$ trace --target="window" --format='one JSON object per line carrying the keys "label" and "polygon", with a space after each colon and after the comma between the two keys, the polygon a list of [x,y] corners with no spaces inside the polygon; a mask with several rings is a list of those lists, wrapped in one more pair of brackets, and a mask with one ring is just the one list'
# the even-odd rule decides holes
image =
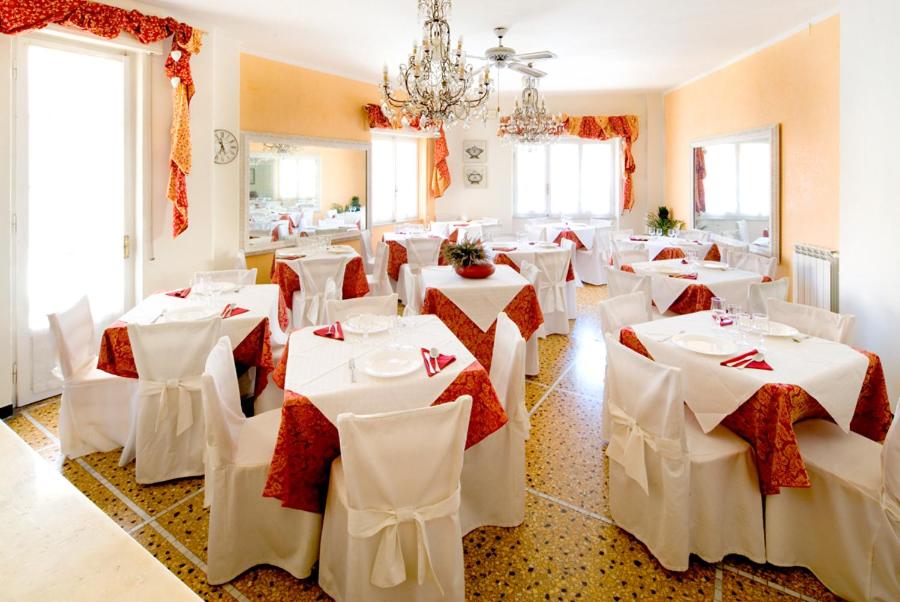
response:
{"label": "window", "polygon": [[418,143],[417,139],[395,136],[373,136],[372,145],[372,219],[374,224],[384,224],[418,218]]}
{"label": "window", "polygon": [[278,162],[278,191],[277,198],[282,201],[296,202],[305,206],[318,208],[320,204],[320,163],[318,155],[294,155],[280,158]]}
{"label": "window", "polygon": [[706,147],[705,161],[706,175],[704,181],[706,214],[714,216],[768,216],[771,195],[771,171],[770,144],[766,141],[749,141],[747,142],[714,144]]}
{"label": "window", "polygon": [[618,203],[618,179],[615,175],[621,170],[616,141],[566,141],[542,145],[517,145],[514,154],[515,169],[514,188],[514,212],[517,217],[560,215],[577,215],[603,217],[611,217],[615,215]]}

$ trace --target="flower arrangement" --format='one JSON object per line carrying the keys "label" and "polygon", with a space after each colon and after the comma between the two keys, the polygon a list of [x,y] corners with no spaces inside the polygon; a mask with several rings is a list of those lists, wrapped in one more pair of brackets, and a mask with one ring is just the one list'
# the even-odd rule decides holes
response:
{"label": "flower arrangement", "polygon": [[683,221],[672,218],[670,210],[667,206],[659,206],[656,213],[648,213],[647,218],[647,227],[653,229],[658,229],[667,232],[670,230],[677,230],[682,229],[684,225]]}
{"label": "flower arrangement", "polygon": [[494,272],[494,266],[487,257],[485,248],[480,240],[471,241],[463,240],[461,242],[446,244],[443,252],[446,263],[454,268],[458,275],[467,278],[486,278]]}

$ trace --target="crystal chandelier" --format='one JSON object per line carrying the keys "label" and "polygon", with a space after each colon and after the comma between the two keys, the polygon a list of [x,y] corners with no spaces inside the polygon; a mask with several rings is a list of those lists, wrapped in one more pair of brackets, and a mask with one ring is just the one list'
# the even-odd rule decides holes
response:
{"label": "crystal chandelier", "polygon": [[537,79],[530,76],[524,76],[521,101],[516,101],[515,109],[511,115],[500,117],[499,122],[498,136],[505,141],[528,144],[541,144],[558,137],[564,133],[564,123],[561,116],[548,113],[544,101],[540,97],[537,87]]}
{"label": "crystal chandelier", "polygon": [[384,66],[381,109],[389,119],[396,117],[405,125],[412,124],[437,136],[442,127],[458,123],[468,124],[469,120],[483,115],[490,91],[489,68],[474,70],[467,65],[461,37],[455,49],[451,48],[450,27],[447,19],[451,6],[451,0],[418,0],[420,18],[424,20],[421,46],[414,42],[407,64],[400,64],[397,91],[392,91],[387,66]]}

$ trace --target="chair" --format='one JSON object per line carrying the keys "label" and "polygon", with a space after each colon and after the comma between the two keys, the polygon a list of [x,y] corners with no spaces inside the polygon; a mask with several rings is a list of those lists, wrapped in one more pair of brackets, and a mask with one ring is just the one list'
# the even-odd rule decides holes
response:
{"label": "chair", "polygon": [[300,290],[293,293],[292,322],[295,328],[321,324],[325,322],[325,310],[326,302],[331,299],[342,299],[342,294],[345,268],[347,261],[345,256],[325,256],[301,259],[286,260],[287,264],[298,274],[300,282]]}
{"label": "chair", "polygon": [[569,265],[572,259],[571,252],[534,253],[534,270],[527,261],[523,261],[521,266],[521,273],[531,281],[536,290],[544,321],[538,332],[538,336],[544,337],[549,334],[568,334],[570,330],[569,320],[570,308],[567,299],[567,277]]}
{"label": "chair", "polygon": [[257,268],[251,269],[238,269],[224,270],[195,272],[192,281],[193,284],[198,283],[201,278],[205,278],[212,282],[224,282],[233,283],[238,286],[256,285],[257,273]]}
{"label": "chair", "polygon": [[234,259],[233,264],[234,269],[243,270],[247,270],[246,253],[242,250],[238,250],[235,255]]}
{"label": "chair", "polygon": [[848,314],[839,314],[831,312],[825,309],[769,298],[766,302],[767,313],[770,321],[786,324],[796,328],[801,332],[813,336],[845,344],[849,342],[855,322],[855,316]]}
{"label": "chair", "polygon": [[679,231],[679,238],[692,241],[708,242],[710,239],[710,232],[697,229],[687,229]]}
{"label": "chair", "polygon": [[648,261],[648,254],[646,250],[642,249],[635,249],[631,250],[625,250],[613,252],[613,264],[616,269],[620,269],[624,265],[629,265],[633,263],[644,262]]}
{"label": "chair", "polygon": [[407,262],[401,266],[397,286],[397,291],[401,300],[413,313],[417,313],[422,299],[419,284],[419,278],[422,267],[438,265],[442,242],[440,238],[425,237],[421,238],[407,238],[405,245],[407,252]]}
{"label": "chair", "polygon": [[254,565],[269,564],[282,568],[298,579],[308,577],[317,559],[322,518],[319,514],[281,507],[279,500],[263,497],[261,493],[265,486],[280,424],[280,411],[267,412],[248,419],[242,414],[233,357],[228,337],[221,337],[213,348],[206,361],[201,387],[206,427],[205,505],[210,507],[208,543],[207,576],[211,584],[226,583]]}
{"label": "chair", "polygon": [[86,295],[65,311],[47,315],[51,331],[56,342],[63,379],[63,390],[60,406],[59,427],[60,449],[66,457],[73,458],[99,451],[106,452],[123,446],[128,438],[132,422],[131,418],[138,381],[113,375],[96,368],[97,357],[94,351],[94,324],[88,299]]}
{"label": "chair", "polygon": [[393,294],[393,290],[387,270],[389,251],[387,244],[383,242],[377,242],[374,263],[371,274],[366,275],[370,291],[369,295],[376,296],[384,296]]}
{"label": "chair", "polygon": [[748,225],[747,220],[738,220],[736,223],[737,230],[739,239],[744,242],[749,242],[750,238],[749,239]]}
{"label": "chair", "polygon": [[737,251],[730,251],[728,255],[728,263],[730,267],[749,271],[773,278],[775,277],[777,266],[777,258],[773,257],[768,257],[752,253],[748,253]]}
{"label": "chair", "polygon": [[525,406],[525,344],[517,325],[502,311],[497,318],[490,377],[498,397],[508,416],[508,423],[500,429],[466,451],[461,479],[462,493],[460,516],[463,534],[485,525],[508,527],[516,526],[524,522],[526,477],[525,468],[525,442],[528,438],[530,427],[528,412]]}
{"label": "chair", "polygon": [[365,314],[384,316],[396,316],[398,307],[398,297],[396,293],[386,296],[368,296],[345,300],[329,300],[326,304],[326,322],[345,321],[350,317]]}
{"label": "chair", "polygon": [[372,236],[370,230],[360,230],[359,232],[360,252],[366,274],[372,274],[375,266],[375,258],[372,257],[371,242],[372,244]]}
{"label": "chair", "polygon": [[205,360],[219,337],[221,318],[203,320],[143,325],[128,323],[128,334],[138,374],[138,394],[132,429],[120,458],[120,467],[135,459],[135,476],[138,483],[145,484],[204,474],[204,417],[200,389]]}
{"label": "chair", "polygon": [[651,277],[632,273],[608,267],[605,267],[607,275],[609,297],[615,297],[635,292],[643,292],[648,300],[648,304],[652,300]]}
{"label": "chair", "polygon": [[694,553],[709,562],[717,562],[730,553],[740,554],[758,562],[766,561],[761,494],[751,449],[746,442],[721,425],[705,435],[693,415],[685,410],[681,388],[680,370],[657,363],[625,347],[606,334],[609,397],[607,402],[611,433],[606,452],[609,458],[609,495],[611,516],[618,525],[642,541],[666,569],[680,571],[688,569],[690,553]]}
{"label": "chair", "polygon": [[814,419],[795,424],[796,437],[810,480],[811,488],[783,488],[780,494],[766,497],[766,552],[768,561],[778,566],[803,566],[808,568],[834,593],[846,599],[884,602],[900,600],[900,426],[897,412],[883,446],[853,432],[845,433],[831,421]]}
{"label": "chair", "polygon": [[720,252],[721,261],[730,264],[730,255],[734,252],[746,253],[749,245],[737,239],[717,234],[711,234],[710,237],[711,241],[717,246]]}
{"label": "chair", "polygon": [[647,322],[653,320],[653,314],[650,309],[650,302],[643,291],[639,291],[610,298],[599,303],[599,310],[602,328],[603,332],[617,337],[620,330],[625,326]]}
{"label": "chair", "polygon": [[750,313],[767,314],[766,299],[773,298],[786,302],[789,288],[789,279],[786,277],[776,281],[752,284],[749,286],[748,301],[748,305]]}
{"label": "chair", "polygon": [[453,600],[462,601],[464,596],[464,565],[459,514],[461,473],[472,398],[466,394],[453,402],[425,408],[364,416],[341,413],[337,420],[342,456],[332,462],[320,550],[319,584],[326,593],[339,601]]}

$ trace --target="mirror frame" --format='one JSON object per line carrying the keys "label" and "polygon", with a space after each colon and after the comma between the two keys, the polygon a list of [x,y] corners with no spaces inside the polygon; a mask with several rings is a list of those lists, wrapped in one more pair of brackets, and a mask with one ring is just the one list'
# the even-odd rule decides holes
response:
{"label": "mirror frame", "polygon": [[733,143],[760,139],[766,137],[770,138],[771,152],[771,196],[769,224],[772,254],[776,259],[777,264],[781,264],[781,200],[780,196],[781,185],[780,162],[781,155],[780,148],[780,124],[776,123],[761,127],[729,134],[714,136],[693,140],[691,144],[689,177],[690,225],[692,229],[696,228],[694,205],[694,152],[696,148],[718,143]]}
{"label": "mirror frame", "polygon": [[240,134],[241,144],[241,223],[240,227],[241,249],[246,252],[250,252],[264,248],[275,248],[292,244],[289,240],[282,244],[277,243],[268,243],[259,247],[250,247],[248,237],[249,210],[248,205],[250,181],[249,174],[249,147],[252,142],[264,142],[361,150],[366,151],[366,196],[365,213],[366,229],[371,229],[372,163],[371,143],[367,141],[322,138],[303,136],[295,136],[242,130]]}

